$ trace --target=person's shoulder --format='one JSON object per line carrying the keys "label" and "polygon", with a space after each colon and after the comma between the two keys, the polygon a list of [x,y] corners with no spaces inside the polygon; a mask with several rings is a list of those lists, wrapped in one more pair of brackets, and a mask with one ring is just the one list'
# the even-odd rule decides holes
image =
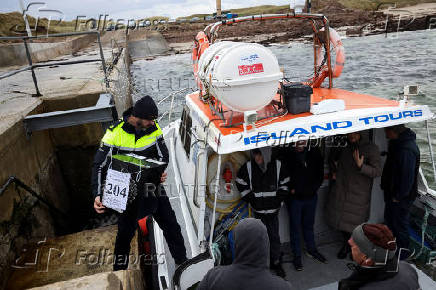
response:
{"label": "person's shoulder", "polygon": [[410,264],[404,261],[400,261],[399,264],[399,272],[407,272],[414,276],[418,277],[418,274],[415,268]]}
{"label": "person's shoulder", "polygon": [[247,170],[248,163],[252,162],[250,161],[252,160],[249,160],[247,161],[243,164],[241,166],[238,171]]}
{"label": "person's shoulder", "polygon": [[125,122],[121,119],[119,120],[113,124],[114,125],[109,126],[108,130],[110,131],[114,131],[115,129],[120,127]]}
{"label": "person's shoulder", "polygon": [[411,153],[416,154],[414,155],[419,154],[420,151],[418,146],[414,140],[407,140],[399,144],[398,149],[399,152],[404,154]]}
{"label": "person's shoulder", "polygon": [[207,280],[210,282],[212,282],[218,279],[218,280],[222,278],[222,276],[225,276],[227,272],[228,273],[233,271],[229,268],[231,268],[231,265],[226,265],[228,266],[216,266],[209,270],[203,278],[203,280]]}
{"label": "person's shoulder", "polygon": [[216,274],[225,272],[229,271],[229,268],[231,268],[231,265],[224,265],[226,266],[219,265],[221,266],[216,266],[209,270],[206,275],[216,275]]}

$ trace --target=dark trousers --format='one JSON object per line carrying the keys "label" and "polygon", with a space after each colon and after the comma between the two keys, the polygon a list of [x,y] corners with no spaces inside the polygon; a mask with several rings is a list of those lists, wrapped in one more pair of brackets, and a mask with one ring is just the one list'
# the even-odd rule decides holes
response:
{"label": "dark trousers", "polygon": [[[161,196],[157,198],[158,200],[157,209],[152,215],[162,230],[172,256],[174,259],[176,264],[182,264],[186,259],[186,250],[184,244],[184,240],[182,235],[180,226],[178,223],[174,212],[167,196]],[[118,222],[118,231],[115,244],[114,256],[115,258],[114,271],[127,269],[129,260],[130,244],[138,225],[137,222],[137,210],[130,210],[120,214]]]}
{"label": "dark trousers", "polygon": [[[393,234],[396,238],[397,245],[398,249],[409,249],[409,234],[408,230],[410,221],[410,215],[409,210],[413,202],[406,201],[396,202],[388,201],[385,205],[385,209],[384,216],[386,225],[390,228]],[[403,259],[409,256],[411,252],[403,250],[400,258]]]}
{"label": "dark trousers", "polygon": [[279,232],[279,227],[278,212],[273,214],[263,214],[255,213],[255,218],[260,219],[265,226],[266,226],[269,239],[270,243],[270,257],[271,265],[276,264],[280,261],[280,245],[281,247]]}
{"label": "dark trousers", "polygon": [[316,250],[316,247],[314,237],[314,228],[315,216],[317,204],[317,195],[315,195],[311,198],[307,199],[292,199],[287,202],[287,205],[290,218],[290,237],[291,245],[293,252],[294,256],[301,256],[301,232],[302,232],[305,244],[308,251],[312,252]]}

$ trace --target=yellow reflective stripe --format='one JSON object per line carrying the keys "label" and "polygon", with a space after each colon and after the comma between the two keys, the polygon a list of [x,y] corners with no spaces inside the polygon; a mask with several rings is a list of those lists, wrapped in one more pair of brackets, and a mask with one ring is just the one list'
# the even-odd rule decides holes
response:
{"label": "yellow reflective stripe", "polygon": [[110,147],[115,147],[122,150],[131,151],[140,151],[145,150],[152,146],[161,138],[163,138],[163,133],[159,125],[156,123],[157,130],[150,134],[142,137],[135,142],[135,138],[134,134],[127,133],[122,129],[123,121],[118,126],[111,130],[108,129],[102,140],[103,144]]}
{"label": "yellow reflective stripe", "polygon": [[116,154],[116,155],[111,156],[115,159],[128,163],[139,166],[140,167],[145,167],[146,163],[146,162],[147,161],[143,160],[130,156],[128,156],[120,154]]}

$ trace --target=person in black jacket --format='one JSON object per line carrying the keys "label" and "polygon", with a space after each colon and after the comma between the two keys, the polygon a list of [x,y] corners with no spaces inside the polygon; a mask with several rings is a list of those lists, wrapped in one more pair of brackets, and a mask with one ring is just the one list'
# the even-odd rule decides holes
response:
{"label": "person in black jacket", "polygon": [[266,227],[259,220],[251,218],[245,218],[234,229],[234,243],[235,259],[231,265],[213,267],[205,276],[200,283],[197,289],[202,290],[218,290],[241,289],[260,290],[269,289],[280,290],[291,289],[291,285],[281,278],[271,274],[268,268],[269,258],[269,240]]}
{"label": "person in black jacket", "polygon": [[[388,147],[388,154],[383,171],[381,182],[381,187],[384,191],[385,207],[385,222],[392,231],[397,240],[398,248],[408,249],[409,245],[409,236],[408,231],[410,214],[409,210],[417,195],[417,179],[419,171],[420,159],[420,152],[416,142],[416,134],[411,130],[403,125],[384,128],[386,136],[390,141]],[[402,251],[401,258],[403,259],[408,256],[408,251]]]}
{"label": "person in black jacket", "polygon": [[[144,171],[143,170],[129,181],[135,180],[137,190],[135,198],[131,199],[135,192],[129,188],[129,200],[126,208],[118,217],[118,229],[114,252],[114,271],[127,269],[129,261],[130,244],[138,225],[137,221],[145,216],[152,215],[162,230],[176,264],[181,264],[187,259],[183,236],[170,202],[161,183],[165,181],[166,177],[165,169],[169,159],[168,149],[165,144],[162,131],[155,120],[158,115],[158,109],[151,96],[145,96],[136,102],[133,108],[128,109],[123,115],[123,119],[108,129],[103,137],[101,146],[95,155],[92,172],[92,192],[94,196],[94,207],[97,213],[104,213],[106,209],[102,202],[105,176],[111,165],[113,159],[130,157],[126,154],[133,154],[161,162],[165,165]],[[104,194],[115,194],[109,190]]]}
{"label": "person in black jacket", "polygon": [[290,219],[290,225],[291,245],[294,256],[293,263],[296,270],[299,271],[303,270],[301,255],[302,252],[300,242],[301,232],[301,228],[307,251],[307,255],[323,263],[327,262],[326,258],[317,250],[314,238],[314,225],[317,202],[317,192],[323,182],[324,176],[324,160],[318,147],[307,148],[307,141],[297,141],[294,146],[287,148],[288,154],[282,157],[291,177],[290,192],[291,194],[287,201],[287,203]]}
{"label": "person in black jacket", "polygon": [[285,275],[280,263],[280,243],[278,214],[283,201],[289,194],[289,186],[290,178],[285,168],[283,168],[280,161],[271,157],[272,153],[271,148],[260,148],[251,151],[251,160],[244,164],[238,171],[236,181],[236,185],[241,194],[242,199],[246,201],[251,205],[255,218],[260,219],[265,225],[267,229],[270,242],[271,263],[271,267],[280,277]]}
{"label": "person in black jacket", "polygon": [[403,261],[398,261],[398,257],[395,254],[397,246],[393,235],[389,228],[385,225],[379,224],[362,224],[355,228],[349,241],[352,253],[352,257],[356,265],[352,274],[347,278],[340,281],[338,287],[339,290],[377,290],[392,289],[415,290],[421,289],[419,284],[417,272],[411,265]]}

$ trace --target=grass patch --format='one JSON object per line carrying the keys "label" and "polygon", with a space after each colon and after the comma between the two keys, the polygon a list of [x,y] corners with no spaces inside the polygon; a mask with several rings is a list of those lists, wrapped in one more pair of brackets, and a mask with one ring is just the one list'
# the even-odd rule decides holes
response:
{"label": "grass patch", "polygon": [[[0,36],[17,36],[21,35],[26,34],[25,29],[25,23],[21,13],[17,12],[13,12],[9,13],[0,13]],[[47,29],[49,22],[47,18],[42,18],[37,21],[37,19],[31,16],[27,16],[28,18],[29,25],[32,31],[32,35],[41,35],[47,33]],[[50,21],[49,34],[58,33],[73,32],[75,28],[75,21],[65,21],[59,22],[55,20]],[[37,27],[35,32],[35,26],[37,22]]]}
{"label": "grass patch", "polygon": [[[312,4],[313,12],[316,12],[318,10],[328,8],[332,6],[337,7],[341,7],[356,10],[375,10],[380,3],[396,3],[398,7],[404,7],[418,4],[423,3],[434,3],[436,0],[381,0],[377,1],[367,0],[312,0]],[[222,10],[237,14],[240,16],[267,14],[286,13],[290,12],[289,5],[283,5],[279,6],[273,5],[263,5],[261,6],[249,7],[236,9]],[[213,15],[212,14],[196,14],[178,18],[190,19],[194,17],[198,17],[202,20],[204,16]],[[389,6],[384,6],[385,9]]]}
{"label": "grass patch", "polygon": [[[275,6],[277,5],[261,5],[263,6],[259,6],[243,8],[223,10],[224,13],[227,12],[238,14],[238,16],[245,16],[252,15],[267,14],[286,13],[290,11],[289,9],[289,5]],[[194,17],[198,17],[201,19],[206,16],[210,16],[213,14],[211,13],[209,14],[194,14],[189,16],[183,17],[179,17],[179,19],[190,19]]]}
{"label": "grass patch", "polygon": [[[345,6],[347,8],[353,9],[368,10],[375,10],[379,4],[384,3],[396,3],[396,7],[398,8],[403,7],[414,5],[422,3],[431,3],[436,1],[434,0],[381,0],[377,1],[363,0],[338,0],[338,2]],[[385,9],[390,6],[386,5],[385,5],[381,7],[381,9]]]}

